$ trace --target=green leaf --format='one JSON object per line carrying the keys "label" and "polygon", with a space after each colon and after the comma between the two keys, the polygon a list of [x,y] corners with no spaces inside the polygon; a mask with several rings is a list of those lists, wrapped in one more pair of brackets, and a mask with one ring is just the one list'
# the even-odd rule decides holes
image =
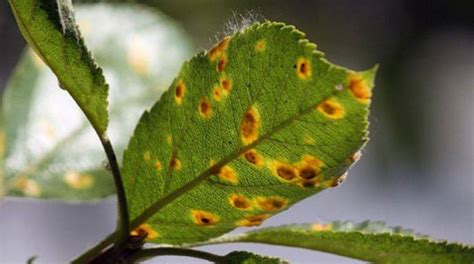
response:
{"label": "green leaf", "polygon": [[[80,110],[69,95],[59,88],[55,77],[44,63],[30,50],[26,50],[7,86],[3,100],[3,109],[6,137],[5,194],[12,196],[25,196],[47,198],[80,199],[91,199],[103,197],[114,193],[113,177],[104,168],[105,155],[94,131]],[[152,11],[136,5],[96,5],[77,6],[77,20],[85,39],[94,53],[112,87],[110,97],[110,124],[108,130],[116,150],[122,153],[142,112],[153,105],[172,80],[184,59],[191,54],[191,46],[187,37],[176,23],[157,11]]]}
{"label": "green leaf", "polygon": [[225,39],[209,51],[201,53],[185,63],[171,87],[151,110],[143,115],[124,154],[123,177],[132,225],[137,233],[148,232],[148,241],[169,244],[191,243],[219,236],[238,227],[257,226],[269,217],[286,209],[295,203],[322,190],[339,185],[345,178],[345,172],[359,157],[359,150],[367,140],[367,118],[375,69],[358,73],[331,64],[325,60],[322,53],[315,50],[315,45],[304,39],[304,34],[281,23],[256,24]]}
{"label": "green leaf", "polygon": [[241,234],[221,237],[207,244],[213,244],[233,242],[247,242],[268,244],[303,248],[326,252],[367,261],[379,263],[474,263],[474,247],[460,244],[448,243],[444,241],[433,241],[424,236],[414,235],[411,231],[402,229],[400,227],[390,228],[381,222],[366,222],[355,224],[351,222],[335,222],[328,224],[319,223],[302,225],[291,225],[267,228]]}
{"label": "green leaf", "polygon": [[235,251],[230,253],[223,257],[223,259],[222,263],[231,264],[281,264],[290,263],[277,258],[271,257],[261,256],[254,253],[242,251]]}
{"label": "green leaf", "polygon": [[21,31],[27,41],[36,52],[55,74],[62,88],[67,90],[82,110],[98,134],[103,134],[107,128],[108,120],[107,102],[108,92],[108,87],[101,70],[97,65],[87,49],[75,23],[71,0],[10,0],[9,2]]}

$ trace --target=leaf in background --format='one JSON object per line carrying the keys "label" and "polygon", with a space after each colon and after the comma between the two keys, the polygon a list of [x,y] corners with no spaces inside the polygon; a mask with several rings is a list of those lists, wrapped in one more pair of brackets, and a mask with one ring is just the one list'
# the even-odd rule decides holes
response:
{"label": "leaf in background", "polygon": [[303,248],[315,250],[377,263],[474,263],[474,247],[458,244],[452,244],[442,241],[434,241],[424,237],[420,237],[398,227],[389,229],[383,222],[366,222],[355,224],[351,222],[335,222],[328,224],[319,223],[303,225],[291,225],[267,228],[236,235],[227,235],[206,244],[215,244],[233,242],[247,242],[268,244]]}
{"label": "leaf in background", "polygon": [[367,118],[375,70],[357,73],[331,64],[323,58],[323,54],[315,50],[315,45],[302,38],[305,34],[281,23],[267,22],[253,26],[224,39],[207,53],[200,53],[184,65],[171,87],[151,110],[142,116],[124,156],[123,178],[133,227],[149,234],[148,241],[170,244],[190,243],[219,236],[236,228],[260,225],[265,219],[288,208],[295,203],[326,188],[337,186],[344,180],[346,171],[358,157],[359,150],[367,140]]}
{"label": "leaf in background", "polygon": [[[30,49],[25,53],[8,84],[3,100],[4,116],[6,123],[6,160],[5,175],[6,195],[75,199],[92,199],[106,196],[114,193],[113,177],[102,167],[106,158],[99,141],[83,114],[69,95],[59,88],[55,76]],[[98,4],[77,7],[77,19],[86,40],[98,61],[103,67],[105,75],[111,86],[110,103],[110,121],[108,132],[118,153],[122,153],[142,112],[156,101],[172,80],[183,60],[190,54],[191,46],[184,33],[175,23],[157,11],[153,11],[134,5],[113,6]]]}
{"label": "leaf in background", "polygon": [[261,256],[254,253],[242,251],[236,251],[230,253],[223,257],[223,259],[222,263],[231,264],[285,264],[290,263],[277,258],[271,257]]}
{"label": "leaf in background", "polygon": [[9,0],[10,4],[21,32],[30,45],[55,74],[62,88],[67,90],[85,114],[98,134],[103,134],[107,128],[108,122],[108,87],[101,70],[97,65],[87,49],[75,23],[71,0]]}

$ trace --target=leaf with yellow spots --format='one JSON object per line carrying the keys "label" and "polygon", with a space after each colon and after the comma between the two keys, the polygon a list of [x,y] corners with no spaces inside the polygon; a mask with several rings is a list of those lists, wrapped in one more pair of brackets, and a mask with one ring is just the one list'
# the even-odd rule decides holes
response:
{"label": "leaf with yellow spots", "polygon": [[[151,242],[170,244],[189,243],[206,240],[226,233],[238,227],[258,226],[271,216],[287,209],[297,202],[324,189],[340,185],[345,178],[346,172],[353,163],[355,155],[367,142],[368,110],[376,68],[362,72],[352,71],[329,63],[315,45],[304,39],[304,34],[292,27],[281,23],[265,22],[250,27],[225,38],[207,52],[200,53],[185,63],[169,89],[150,111],[144,113],[124,155],[123,178],[133,228],[146,223],[161,235]],[[156,171],[153,163],[143,159],[144,155],[151,160],[161,160],[162,168]]]}
{"label": "leaf with yellow spots", "polygon": [[410,230],[403,229],[399,227],[392,228],[388,227],[382,222],[371,222],[367,221],[357,224],[350,222],[335,221],[327,224],[320,223],[292,225],[266,228],[236,235],[227,235],[199,245],[241,242],[258,243],[302,248],[330,253],[375,263],[474,263],[474,247],[466,245],[433,240],[425,236],[417,235]]}
{"label": "leaf with yellow spots", "polygon": [[[61,198],[70,200],[95,199],[111,195],[115,192],[112,175],[108,172],[103,164],[106,158],[98,140],[84,115],[74,104],[74,100],[60,88],[54,75],[35,53],[27,48],[6,87],[2,105],[5,122],[5,163],[4,184],[0,183],[0,188],[5,187],[0,193],[9,196],[25,196],[41,198]],[[76,18],[86,41],[103,68],[107,78],[113,88],[110,92],[110,124],[108,131],[116,151],[123,151],[142,112],[153,105],[172,80],[184,59],[190,55],[191,46],[186,36],[174,22],[159,12],[134,5],[125,5],[113,6],[101,4],[76,6]],[[148,162],[154,170],[160,170],[165,166],[164,161],[152,159],[150,154]],[[136,69],[137,64],[144,64],[149,66]],[[167,67],[154,67],[160,63],[164,63]],[[143,23],[149,23],[148,27],[142,27]],[[141,71],[148,67],[146,75]],[[167,57],[162,55],[168,51]]]}

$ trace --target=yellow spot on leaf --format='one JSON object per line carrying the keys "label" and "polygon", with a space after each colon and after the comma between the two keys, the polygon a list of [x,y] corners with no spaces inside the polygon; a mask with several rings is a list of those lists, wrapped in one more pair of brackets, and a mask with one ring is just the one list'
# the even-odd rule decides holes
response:
{"label": "yellow spot on leaf", "polygon": [[251,209],[252,206],[250,202],[245,196],[236,194],[234,194],[229,197],[230,204],[234,207],[239,209],[246,210]]}
{"label": "yellow spot on leaf", "polygon": [[157,231],[152,228],[149,224],[141,224],[141,225],[132,231],[130,233],[131,236],[137,237],[141,237],[145,236],[145,239],[148,240],[153,240],[160,236],[159,235]]}
{"label": "yellow spot on leaf", "polygon": [[178,105],[181,105],[186,91],[186,87],[183,81],[180,79],[177,84],[175,88],[175,100]]}
{"label": "yellow spot on leaf", "polygon": [[168,135],[166,139],[167,144],[171,146],[172,144],[172,136],[170,135]]}
{"label": "yellow spot on leaf", "polygon": [[257,196],[256,201],[258,205],[262,210],[269,211],[275,211],[279,210],[283,208],[288,204],[288,200],[282,197],[272,196],[274,197],[258,197]]}
{"label": "yellow spot on leaf", "polygon": [[306,135],[304,141],[304,143],[310,145],[314,145],[315,141],[314,138],[308,135]]}
{"label": "yellow spot on leaf", "polygon": [[230,182],[231,183],[236,184],[238,183],[238,179],[236,173],[233,168],[227,165],[221,168],[218,174],[219,179]]}
{"label": "yellow spot on leaf", "polygon": [[247,161],[252,164],[256,166],[261,166],[265,163],[264,162],[262,158],[256,151],[257,150],[252,149],[246,152],[245,152],[244,156]]}
{"label": "yellow spot on leaf", "polygon": [[260,214],[258,215],[252,215],[246,216],[242,219],[236,222],[236,225],[239,226],[243,226],[247,227],[258,226],[262,224],[266,219],[270,217],[270,215],[268,214]]}
{"label": "yellow spot on leaf", "polygon": [[342,105],[334,99],[329,99],[317,105],[317,110],[323,114],[327,117],[331,119],[340,119],[344,117],[345,113],[345,111]]}
{"label": "yellow spot on leaf", "polygon": [[33,197],[37,197],[39,196],[41,192],[39,187],[37,183],[33,180],[29,179],[25,177],[22,177],[15,181],[15,187],[24,193],[25,195]]}
{"label": "yellow spot on leaf", "polygon": [[161,170],[162,169],[162,165],[160,161],[158,160],[157,160],[154,165],[154,166],[157,170]]}
{"label": "yellow spot on leaf", "polygon": [[181,161],[175,156],[173,156],[170,162],[170,167],[175,170],[180,170],[182,165],[181,166]]}
{"label": "yellow spot on leaf", "polygon": [[303,80],[309,79],[311,77],[312,73],[311,62],[305,58],[300,58],[297,60],[296,69],[296,73],[298,77],[299,78]]}
{"label": "yellow spot on leaf", "polygon": [[260,116],[255,107],[251,106],[244,114],[240,125],[241,138],[244,144],[249,144],[253,142],[257,139],[259,135],[260,121]]}
{"label": "yellow spot on leaf", "polygon": [[212,94],[215,101],[221,101],[223,93],[223,89],[219,86],[215,86],[217,87],[214,87]]}
{"label": "yellow spot on leaf", "polygon": [[150,151],[145,151],[143,155],[143,160],[146,162],[150,160],[151,159],[151,155]]}
{"label": "yellow spot on leaf", "polygon": [[311,226],[311,230],[314,231],[318,232],[329,231],[332,229],[332,224],[326,224],[316,223]]}
{"label": "yellow spot on leaf", "polygon": [[369,101],[372,96],[372,91],[370,90],[368,85],[366,81],[358,74],[353,73],[348,75],[348,85],[350,90],[355,98],[359,101],[363,103],[365,103],[369,102]]}
{"label": "yellow spot on leaf", "polygon": [[255,50],[258,52],[261,52],[265,51],[266,47],[266,43],[265,40],[261,40],[257,41],[257,42],[255,46]]}
{"label": "yellow spot on leaf", "polygon": [[220,220],[218,216],[212,213],[206,211],[200,210],[191,210],[191,215],[193,220],[197,225],[204,226],[211,226],[216,225],[219,221]]}
{"label": "yellow spot on leaf", "polygon": [[232,83],[230,79],[226,78],[221,78],[220,81],[220,85],[222,88],[225,95],[227,95],[232,89]]}
{"label": "yellow spot on leaf", "polygon": [[89,188],[93,185],[94,181],[93,177],[89,174],[82,173],[74,171],[70,171],[65,174],[64,179],[67,184],[72,188],[77,189],[85,189]]}
{"label": "yellow spot on leaf", "polygon": [[212,106],[207,97],[203,98],[202,98],[199,104],[198,109],[200,116],[206,119],[208,119],[211,117],[212,113]]}
{"label": "yellow spot on leaf", "polygon": [[213,47],[211,49],[208,54],[210,60],[213,61],[222,56],[227,48],[230,40],[230,37],[226,37]]}

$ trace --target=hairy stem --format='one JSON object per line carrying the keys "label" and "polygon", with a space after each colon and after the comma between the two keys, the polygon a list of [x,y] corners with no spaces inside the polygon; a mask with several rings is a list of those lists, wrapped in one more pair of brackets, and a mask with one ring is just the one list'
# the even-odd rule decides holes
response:
{"label": "hairy stem", "polygon": [[158,248],[144,249],[132,255],[128,259],[128,263],[134,263],[137,261],[144,260],[152,257],[169,255],[180,256],[184,256],[197,258],[205,260],[216,263],[223,263],[224,257],[207,252],[183,248],[165,247],[162,248]]}

